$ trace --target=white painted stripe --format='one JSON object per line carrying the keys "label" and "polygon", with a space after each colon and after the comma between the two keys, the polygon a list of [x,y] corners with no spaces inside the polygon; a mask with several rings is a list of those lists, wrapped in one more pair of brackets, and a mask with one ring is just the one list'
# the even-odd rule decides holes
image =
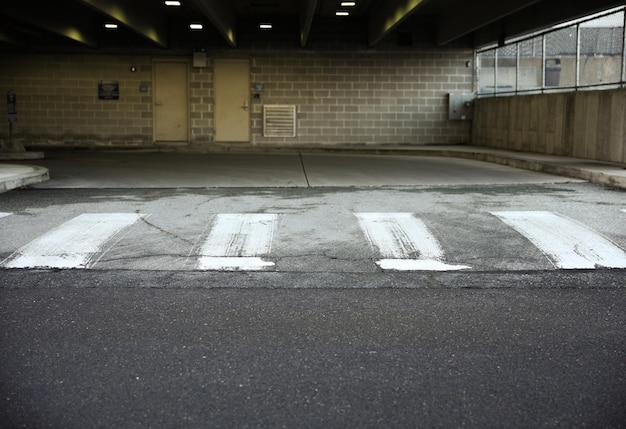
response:
{"label": "white painted stripe", "polygon": [[263,261],[260,257],[270,252],[278,215],[274,214],[218,214],[207,239],[201,249],[198,268],[204,270],[261,270],[273,266],[275,263]]}
{"label": "white painted stripe", "polygon": [[360,225],[372,247],[378,250],[383,258],[376,263],[384,269],[408,271],[415,270],[441,271],[467,269],[472,268],[465,265],[452,265],[444,263],[445,255],[438,241],[430,232],[424,223],[410,213],[355,213]]}
{"label": "white painted stripe", "polygon": [[142,216],[138,214],[122,213],[105,213],[101,214],[83,214],[76,217],[31,242],[20,249],[5,262],[4,266],[8,268],[84,268],[88,267],[94,255],[100,253],[104,245],[123,229],[136,222]]}
{"label": "white painted stripe", "polygon": [[584,225],[566,217],[545,211],[503,211],[491,213],[523,235],[548,256],[557,268],[570,269],[592,269],[597,267],[620,268],[626,268],[626,253],[612,242]]}
{"label": "white painted stripe", "polygon": [[0,218],[6,217],[11,215],[11,213],[0,212]]}
{"label": "white painted stripe", "polygon": [[272,267],[276,264],[272,262],[266,261],[259,257],[218,257],[202,256],[200,259],[200,264],[199,269],[206,270],[233,271],[257,271]]}

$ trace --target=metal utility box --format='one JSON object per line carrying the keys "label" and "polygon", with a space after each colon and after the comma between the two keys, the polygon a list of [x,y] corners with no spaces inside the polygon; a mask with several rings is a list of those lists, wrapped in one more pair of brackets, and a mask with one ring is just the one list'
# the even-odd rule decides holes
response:
{"label": "metal utility box", "polygon": [[449,93],[449,120],[469,120],[473,119],[473,111],[475,94],[471,93]]}

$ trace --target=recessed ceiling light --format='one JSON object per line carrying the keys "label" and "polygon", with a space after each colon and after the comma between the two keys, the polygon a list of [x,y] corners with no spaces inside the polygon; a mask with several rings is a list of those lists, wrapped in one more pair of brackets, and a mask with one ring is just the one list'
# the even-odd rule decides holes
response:
{"label": "recessed ceiling light", "polygon": [[354,1],[342,1],[341,3],[341,7],[352,7],[356,6],[356,2]]}
{"label": "recessed ceiling light", "polygon": [[273,29],[273,24],[269,23],[261,23],[259,26],[260,29],[269,30]]}
{"label": "recessed ceiling light", "polygon": [[118,27],[118,25],[114,23],[105,23],[104,26],[107,29],[117,29]]}
{"label": "recessed ceiling light", "polygon": [[201,30],[203,29],[203,25],[199,23],[191,23],[189,26],[190,29],[193,30]]}
{"label": "recessed ceiling light", "polygon": [[336,11],[336,16],[349,16],[349,12],[345,11]]}
{"label": "recessed ceiling light", "polygon": [[181,6],[181,2],[176,0],[168,0],[164,1],[164,3],[166,6],[174,7],[178,7]]}

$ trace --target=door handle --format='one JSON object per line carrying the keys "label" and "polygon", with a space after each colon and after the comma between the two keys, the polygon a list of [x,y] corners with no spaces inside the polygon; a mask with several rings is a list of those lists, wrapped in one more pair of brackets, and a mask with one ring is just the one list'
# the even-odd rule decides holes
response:
{"label": "door handle", "polygon": [[249,104],[247,100],[246,99],[241,107],[242,109],[247,111],[249,107]]}

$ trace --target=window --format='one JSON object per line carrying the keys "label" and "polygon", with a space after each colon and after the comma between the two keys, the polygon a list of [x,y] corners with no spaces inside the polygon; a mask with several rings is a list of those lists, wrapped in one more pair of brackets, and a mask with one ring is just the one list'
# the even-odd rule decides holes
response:
{"label": "window", "polygon": [[538,92],[572,90],[580,88],[615,87],[624,86],[626,81],[626,57],[624,53],[625,40],[624,23],[625,18],[624,7],[559,26],[548,31],[521,39],[510,41],[502,46],[483,49],[476,52],[476,64],[478,76],[478,94],[484,96],[517,93],[522,92]]}

